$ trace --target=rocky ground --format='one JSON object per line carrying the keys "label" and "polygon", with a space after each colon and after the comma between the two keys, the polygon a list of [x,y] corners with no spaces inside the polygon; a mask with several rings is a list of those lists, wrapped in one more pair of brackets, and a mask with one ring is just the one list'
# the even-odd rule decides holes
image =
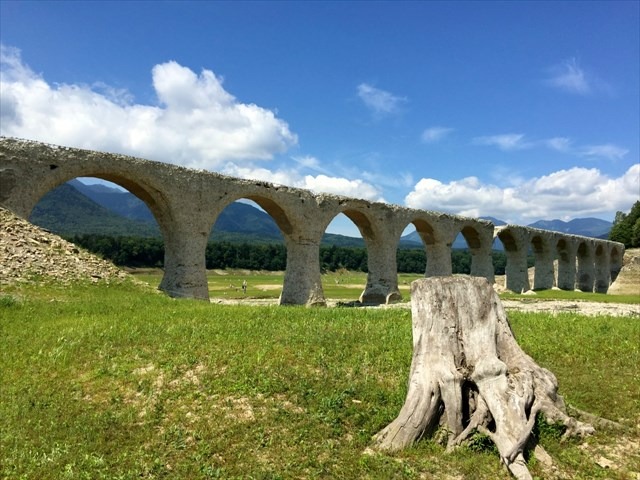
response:
{"label": "rocky ground", "polygon": [[45,278],[49,278],[64,284],[76,280],[87,279],[93,281],[122,281],[130,276],[112,264],[97,257],[79,248],[73,244],[18,217],[7,210],[0,208],[0,286],[18,283],[32,283]]}
{"label": "rocky ground", "polygon": [[610,287],[608,293],[613,294],[628,294],[640,296],[640,248],[626,249],[623,259],[623,266],[620,273],[614,282]]}

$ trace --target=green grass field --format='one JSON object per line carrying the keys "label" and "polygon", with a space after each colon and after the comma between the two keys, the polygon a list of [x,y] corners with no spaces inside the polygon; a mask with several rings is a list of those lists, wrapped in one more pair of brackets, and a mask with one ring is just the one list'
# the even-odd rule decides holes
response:
{"label": "green grass field", "polygon": [[[281,292],[284,276],[283,272],[247,272],[228,270],[226,271],[209,271],[207,275],[210,295],[212,299],[240,299],[244,298],[251,299],[277,299]],[[323,290],[326,298],[341,300],[357,300],[364,289],[367,280],[366,273],[344,271],[340,272],[330,272],[322,275]],[[612,303],[640,303],[640,295],[610,295],[606,294],[556,290],[536,291],[535,300],[579,300]],[[155,287],[159,285],[162,278],[162,271],[157,269],[153,270],[147,269],[133,272],[135,277]],[[410,297],[410,282],[425,276],[418,274],[398,274],[398,281],[399,288],[404,300],[408,301]],[[507,299],[524,299],[531,300],[532,296],[510,293],[502,293],[501,297]],[[244,295],[241,288],[243,280],[247,281],[248,287]]]}
{"label": "green grass field", "polygon": [[[277,299],[281,293],[284,276],[284,272],[247,272],[228,270],[230,271],[209,271],[207,276],[210,295],[212,299],[220,298],[235,299],[250,298],[259,299]],[[357,300],[364,289],[366,282],[366,274],[361,272],[330,272],[322,276],[322,283],[326,298],[341,300]],[[142,270],[134,273],[135,277],[155,287],[159,286],[163,273],[159,270]],[[413,280],[424,276],[416,274],[399,274],[398,279],[400,291],[405,299],[409,300],[410,284]],[[247,291],[245,295],[241,287],[243,280],[247,280]]]}
{"label": "green grass field", "polygon": [[[435,441],[425,439],[412,448],[393,454],[369,454],[371,436],[395,418],[404,400],[411,356],[411,315],[408,309],[383,309],[226,306],[191,300],[176,300],[131,284],[94,285],[80,284],[65,288],[48,285],[5,288],[0,295],[0,420],[0,478],[21,479],[246,479],[325,479],[360,478],[383,479],[509,479],[494,451],[478,442],[448,455]],[[567,403],[626,425],[625,433],[603,430],[587,440],[560,441],[557,428],[539,428],[538,439],[556,461],[558,478],[634,479],[640,468],[638,451],[640,412],[640,323],[637,318],[589,317],[563,313],[556,317],[511,312],[510,319],[519,344],[539,363],[555,372]],[[530,459],[530,469],[537,478],[547,478],[543,466]],[[211,291],[242,279],[223,275],[222,283],[210,282]],[[603,469],[595,462],[601,455],[613,460],[616,468]],[[344,278],[346,286],[357,282],[355,278]]]}

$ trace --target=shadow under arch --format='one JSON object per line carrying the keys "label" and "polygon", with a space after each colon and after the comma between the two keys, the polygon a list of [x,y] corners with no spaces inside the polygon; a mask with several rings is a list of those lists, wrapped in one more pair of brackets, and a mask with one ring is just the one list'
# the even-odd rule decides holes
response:
{"label": "shadow under arch", "polygon": [[613,283],[617,278],[622,268],[622,256],[617,246],[612,246],[610,253],[609,261],[610,267],[610,282]]}
{"label": "shadow under arch", "polygon": [[417,218],[410,222],[408,222],[414,225],[418,234],[422,241],[425,246],[433,246],[436,242],[436,235],[434,229],[431,224],[424,219]]}
{"label": "shadow under arch", "polygon": [[610,282],[610,276],[609,259],[605,252],[605,248],[602,244],[598,243],[595,248],[594,255],[595,255],[594,262],[594,291],[597,293],[607,293]]}
{"label": "shadow under arch", "polygon": [[285,236],[289,235],[294,231],[288,215],[280,205],[272,199],[265,196],[257,195],[248,195],[244,197],[239,197],[248,199],[256,203],[266,212],[271,216],[281,231]]}
{"label": "shadow under arch", "polygon": [[373,230],[371,221],[366,214],[358,210],[351,208],[347,208],[338,213],[342,213],[354,223],[360,232],[361,235],[365,242],[365,246],[367,242],[375,239],[375,234]]}

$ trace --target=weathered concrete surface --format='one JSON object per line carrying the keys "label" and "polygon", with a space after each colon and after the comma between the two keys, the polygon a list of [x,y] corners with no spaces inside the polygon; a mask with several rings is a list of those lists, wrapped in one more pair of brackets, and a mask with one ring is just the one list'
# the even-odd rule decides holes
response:
{"label": "weathered concrete surface", "polygon": [[564,290],[573,290],[575,286],[576,264],[576,257],[578,244],[566,238],[559,238],[556,244],[556,255],[558,260],[557,275],[557,287]]}
{"label": "weathered concrete surface", "polygon": [[[471,275],[495,281],[491,254],[495,227],[488,221],[326,194],[314,194],[309,191],[231,177],[123,155],[77,149],[9,138],[0,138],[0,205],[26,219],[46,192],[76,177],[96,177],[113,182],[125,188],[145,202],[157,219],[165,244],[165,269],[160,289],[172,296],[208,299],[205,263],[205,252],[208,236],[219,214],[231,203],[242,198],[253,200],[271,215],[283,234],[287,251],[287,263],[280,304],[321,305],[325,303],[321,282],[319,248],[323,233],[335,216],[343,213],[354,222],[362,234],[368,253],[368,279],[360,299],[365,304],[391,303],[400,297],[397,281],[396,251],[403,231],[410,224],[414,225],[424,244],[427,256],[426,277],[452,275],[451,246],[457,235],[462,233],[472,254]],[[516,291],[528,290],[527,253],[533,248],[537,267],[534,288],[550,288],[556,276],[559,288],[605,291],[620,267],[625,247],[617,243],[508,225],[497,232],[507,251],[507,288]],[[554,272],[552,261],[558,257],[558,273]]]}
{"label": "weathered concrete surface", "polygon": [[527,261],[529,242],[529,228],[515,225],[507,225],[496,229],[496,235],[502,243],[507,257],[506,273],[506,288],[514,292],[519,293],[529,290],[528,266]]}

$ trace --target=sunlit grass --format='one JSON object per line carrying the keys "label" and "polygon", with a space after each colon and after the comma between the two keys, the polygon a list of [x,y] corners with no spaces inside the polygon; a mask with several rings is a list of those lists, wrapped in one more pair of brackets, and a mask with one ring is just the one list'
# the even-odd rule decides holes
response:
{"label": "sunlit grass", "polygon": [[[268,299],[276,299],[280,296],[284,279],[284,272],[246,272],[234,270],[219,271],[207,271],[209,294],[212,299],[240,299],[245,298]],[[366,273],[361,272],[341,271],[339,272],[329,272],[322,275],[323,290],[326,298],[341,300],[357,300],[364,289],[367,279]],[[143,270],[139,272],[134,272],[136,278],[149,284],[154,287],[158,286],[162,278],[162,270]],[[417,274],[399,274],[398,279],[399,289],[404,298],[408,300],[410,293],[410,283],[414,280],[424,276]],[[247,289],[245,294],[242,289],[242,282],[247,280]]]}
{"label": "sunlit grass", "polygon": [[[284,276],[283,272],[246,272],[231,270],[225,271],[209,271],[207,275],[209,291],[211,298],[231,299],[254,298],[277,299],[281,293]],[[559,290],[537,290],[535,296],[518,294],[507,292],[500,294],[501,298],[507,299],[538,300],[562,300],[636,304],[640,303],[640,295],[617,295]],[[357,300],[364,289],[367,279],[367,274],[363,272],[342,271],[340,272],[329,272],[322,275],[323,290],[326,298],[341,300]],[[410,297],[410,282],[425,276],[418,274],[398,274],[398,285],[403,298],[408,301]],[[135,273],[135,277],[150,284],[153,288],[158,286],[162,277],[162,270],[142,270],[141,273]],[[241,290],[243,280],[247,280],[247,290],[246,294]]]}
{"label": "sunlit grass", "polygon": [[[222,306],[194,300],[176,300],[129,285],[77,285],[65,288],[52,286],[12,288],[0,294],[1,375],[0,380],[0,478],[85,478],[89,479],[172,478],[411,478],[508,478],[494,453],[463,450],[447,456],[442,446],[428,440],[398,454],[365,455],[374,434],[396,416],[404,400],[411,353],[411,313],[404,309],[382,309]],[[580,408],[634,427],[639,419],[638,377],[640,325],[637,319],[512,313],[510,318],[519,343],[539,363],[555,372],[566,400]],[[562,478],[630,478],[624,470],[603,470],[593,462],[593,450],[613,443],[619,434],[604,431],[589,441],[589,449],[548,436],[541,439],[546,449],[557,454]],[[532,461],[533,474],[545,478],[539,466]],[[640,463],[632,458],[630,465],[637,471]]]}

